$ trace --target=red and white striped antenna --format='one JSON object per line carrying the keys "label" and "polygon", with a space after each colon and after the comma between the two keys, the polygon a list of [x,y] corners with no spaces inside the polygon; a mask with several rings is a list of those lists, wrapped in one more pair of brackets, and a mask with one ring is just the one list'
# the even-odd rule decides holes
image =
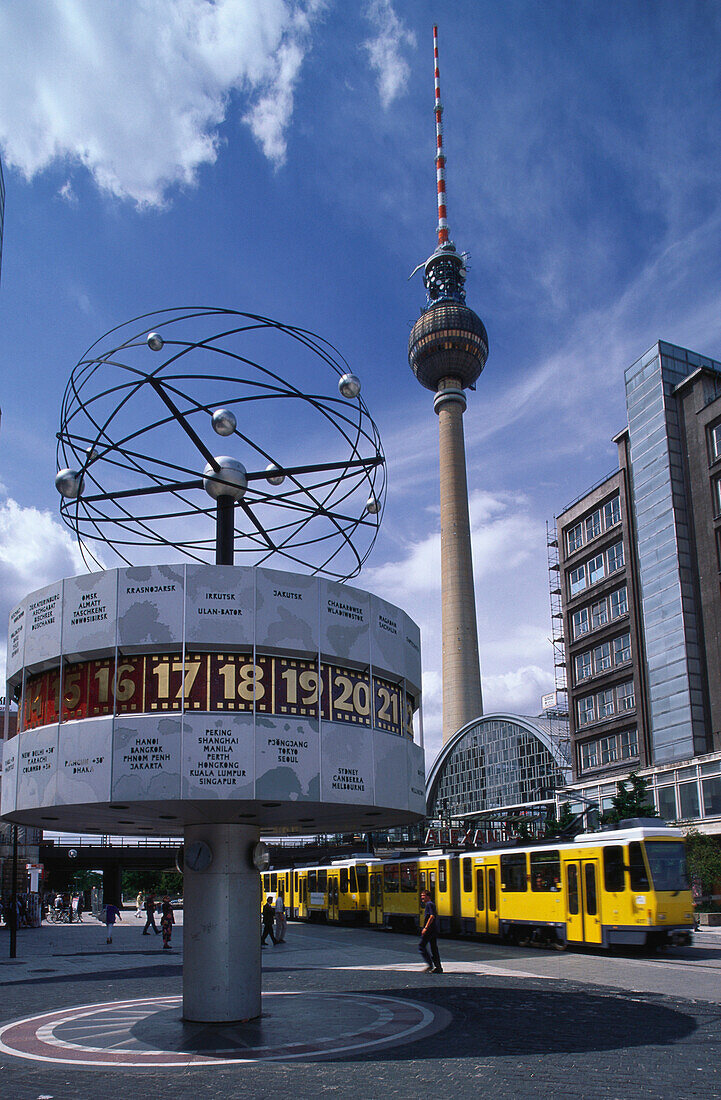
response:
{"label": "red and white striped antenna", "polygon": [[445,158],[443,150],[442,116],[443,108],[440,93],[439,53],[438,44],[438,28],[435,24],[433,28],[434,50],[435,111],[437,144],[436,159],[436,165],[438,200],[438,243],[440,248],[448,243],[449,239],[446,204],[445,167]]}

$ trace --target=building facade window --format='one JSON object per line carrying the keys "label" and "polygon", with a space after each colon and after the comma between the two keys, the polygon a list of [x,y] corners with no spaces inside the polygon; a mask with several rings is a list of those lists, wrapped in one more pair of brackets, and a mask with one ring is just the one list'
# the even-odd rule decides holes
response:
{"label": "building facade window", "polygon": [[588,542],[601,534],[602,530],[601,511],[598,509],[585,519],[585,527],[586,541]]}
{"label": "building facade window", "polygon": [[605,563],[603,554],[598,554],[588,562],[588,581],[589,585],[594,585],[604,579],[605,575]]}
{"label": "building facade window", "polygon": [[603,513],[604,521],[604,529],[607,530],[620,522],[620,500],[617,495],[604,505]]}
{"label": "building facade window", "polygon": [[610,642],[605,642],[593,649],[593,665],[595,674],[599,675],[608,670],[612,667],[611,650],[611,646]]}
{"label": "building facade window", "polygon": [[591,695],[583,698],[578,701],[578,716],[579,726],[587,725],[593,722],[595,717],[595,697]]}
{"label": "building facade window", "polygon": [[619,495],[616,494],[601,507],[596,509],[587,516],[566,529],[565,535],[567,554],[571,555],[585,545],[620,523],[621,516]]}
{"label": "building facade window", "polygon": [[614,705],[614,693],[612,687],[598,693],[597,700],[597,707],[599,720],[612,716],[615,710]]}
{"label": "building facade window", "polygon": [[624,633],[613,640],[613,662],[614,666],[618,666],[627,663],[631,660],[631,650],[630,633]]}
{"label": "building facade window", "polygon": [[577,638],[589,632],[589,613],[588,608],[583,608],[573,614],[572,619],[573,637]]}
{"label": "building facade window", "polygon": [[566,535],[567,543],[567,551],[569,555],[573,553],[583,545],[583,531],[582,524],[578,523],[567,531]]}
{"label": "building facade window", "polygon": [[616,689],[618,705],[619,710],[631,710],[635,708],[635,696],[633,680],[618,685]]}
{"label": "building facade window", "polygon": [[571,597],[573,597],[586,588],[586,574],[584,565],[570,571],[570,584],[569,588]]}
{"label": "building facade window", "polygon": [[619,541],[609,548],[607,552],[608,562],[608,571],[610,574],[624,567],[624,553],[622,541]]}
{"label": "building facade window", "polygon": [[625,585],[611,593],[609,601],[610,602],[611,618],[614,619],[622,616],[628,614],[627,589]]}
{"label": "building facade window", "polygon": [[575,678],[577,684],[590,677],[592,673],[591,668],[591,655],[589,651],[576,656],[575,661]]}
{"label": "building facade window", "polygon": [[591,606],[591,616],[594,631],[608,622],[608,603],[606,599],[597,602]]}
{"label": "building facade window", "polygon": [[602,766],[638,758],[638,735],[637,730],[633,729],[595,739],[584,743],[579,746],[579,766],[582,773]]}
{"label": "building facade window", "polygon": [[709,429],[709,438],[710,460],[713,462],[721,457],[721,421]]}
{"label": "building facade window", "polygon": [[624,633],[616,638],[602,643],[594,648],[575,655],[574,662],[575,682],[578,683],[593,676],[602,675],[614,668],[628,663],[631,659],[630,634]]}

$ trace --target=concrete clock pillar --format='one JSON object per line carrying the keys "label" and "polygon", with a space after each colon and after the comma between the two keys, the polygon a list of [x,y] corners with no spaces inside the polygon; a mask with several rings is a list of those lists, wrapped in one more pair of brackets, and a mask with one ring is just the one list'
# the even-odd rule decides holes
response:
{"label": "concrete clock pillar", "polygon": [[261,1013],[260,877],[252,861],[252,851],[259,838],[259,829],[251,825],[232,824],[186,825],[184,836],[184,883],[183,1016],[187,1021],[210,1023],[231,1023],[255,1018]]}

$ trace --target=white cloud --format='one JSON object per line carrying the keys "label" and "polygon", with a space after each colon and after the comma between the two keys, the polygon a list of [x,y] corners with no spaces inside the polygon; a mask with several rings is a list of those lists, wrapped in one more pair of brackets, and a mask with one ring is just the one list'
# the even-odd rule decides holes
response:
{"label": "white cloud", "polygon": [[6,631],[7,625],[5,613],[19,602],[26,594],[63,577],[86,571],[76,543],[70,533],[50,512],[22,506],[6,495],[0,485],[0,605],[3,609],[3,617],[0,621],[0,639],[2,643],[0,658],[4,676]]}
{"label": "white cloud", "polygon": [[371,66],[377,73],[379,93],[382,105],[386,110],[405,89],[410,73],[410,67],[400,52],[405,47],[415,47],[416,41],[414,33],[407,28],[395,13],[391,0],[371,0],[366,10],[367,17],[373,25],[376,32],[373,38],[367,40],[362,44],[368,53]]}
{"label": "white cloud", "polygon": [[[228,113],[233,92],[242,97],[245,120],[266,156],[278,166],[286,156],[286,133],[293,109],[293,91],[309,44],[311,23],[325,8],[325,0],[128,0],[120,4],[98,3],[94,0],[9,0],[0,7],[0,38],[5,48],[0,72],[0,141],[6,161],[30,179],[57,160],[83,164],[101,189],[144,206],[161,204],[169,186],[193,183],[199,166],[215,161],[219,146],[218,128]],[[67,198],[73,193],[68,181],[60,192]]]}

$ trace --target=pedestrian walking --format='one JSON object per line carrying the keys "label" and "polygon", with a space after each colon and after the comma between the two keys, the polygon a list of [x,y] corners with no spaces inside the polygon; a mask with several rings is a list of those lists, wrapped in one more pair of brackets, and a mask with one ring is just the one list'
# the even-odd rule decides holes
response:
{"label": "pedestrian walking", "polygon": [[165,896],[162,901],[161,920],[161,929],[163,941],[163,949],[171,949],[171,944],[172,928],[175,922],[174,917],[174,912],[168,896]]}
{"label": "pedestrian walking", "polygon": [[261,946],[265,946],[265,942],[269,934],[274,946],[278,943],[273,932],[273,926],[275,918],[275,911],[272,896],[268,896],[262,911],[263,926],[261,940]]}
{"label": "pedestrian walking", "polygon": [[284,899],[284,895],[281,891],[277,896],[275,906],[275,936],[277,941],[281,943],[285,943],[285,938],[287,923]]}
{"label": "pedestrian walking", "polygon": [[82,915],[84,911],[84,899],[82,891],[78,896],[77,901],[77,905],[76,909],[77,917],[78,921],[82,923]]}
{"label": "pedestrian walking", "polygon": [[136,902],[136,916],[139,920],[142,917],[144,905],[144,894],[141,890],[137,895]]}
{"label": "pedestrian walking", "polygon": [[425,968],[426,972],[443,973],[437,942],[437,912],[435,904],[427,891],[421,891],[421,901],[424,906],[424,915],[420,941],[418,949],[427,965]]}
{"label": "pedestrian walking", "polygon": [[109,903],[105,905],[106,943],[111,945],[113,929],[116,920],[122,920],[119,909],[115,904]]}
{"label": "pedestrian walking", "polygon": [[143,930],[143,935],[149,934],[148,930],[151,926],[156,935],[161,933],[155,923],[155,910],[156,906],[155,899],[155,895],[151,893],[147,898],[144,906],[147,918],[145,926]]}

